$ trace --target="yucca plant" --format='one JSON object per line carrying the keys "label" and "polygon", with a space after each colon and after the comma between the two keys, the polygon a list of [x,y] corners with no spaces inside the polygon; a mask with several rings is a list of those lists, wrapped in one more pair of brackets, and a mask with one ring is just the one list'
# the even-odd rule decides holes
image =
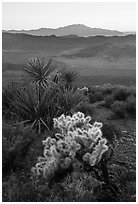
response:
{"label": "yucca plant", "polygon": [[73,110],[78,106],[84,102],[86,98],[85,97],[80,91],[74,88],[67,89],[64,87],[65,88],[61,88],[59,91],[59,104],[61,108],[63,113],[68,114],[72,113]]}
{"label": "yucca plant", "polygon": [[50,129],[52,125],[52,118],[59,113],[61,109],[58,107],[57,102],[58,98],[57,96],[57,92],[54,88],[52,89],[48,88],[43,91],[43,94],[42,94],[40,99],[38,99],[39,97],[39,90],[38,90],[36,85],[32,85],[22,90],[14,95],[14,102],[12,105],[16,111],[16,113],[19,117],[20,115],[20,122],[18,123],[22,123],[25,125],[31,125],[32,129],[34,129],[40,133],[45,129],[50,130]]}
{"label": "yucca plant", "polygon": [[78,76],[78,73],[70,70],[63,70],[61,73],[61,80],[63,83],[66,89],[71,89],[72,87],[72,83],[75,82]]}
{"label": "yucca plant", "polygon": [[33,82],[44,88],[54,83],[52,79],[52,75],[56,73],[55,72],[56,66],[53,66],[52,63],[52,59],[49,60],[47,64],[45,64],[45,62],[44,57],[41,61],[38,57],[33,59],[27,62],[29,63],[26,65],[24,70],[26,71],[30,79]]}
{"label": "yucca plant", "polygon": [[38,57],[33,59],[27,62],[29,63],[26,65],[24,70],[25,70],[28,75],[28,80],[33,83],[38,87],[38,92],[39,96],[38,99],[38,103],[40,102],[41,98],[41,94],[43,94],[43,90],[48,87],[51,87],[56,84],[53,79],[56,74],[56,66],[54,65],[52,65],[52,59],[49,59],[48,63],[46,65],[43,57],[42,60]]}

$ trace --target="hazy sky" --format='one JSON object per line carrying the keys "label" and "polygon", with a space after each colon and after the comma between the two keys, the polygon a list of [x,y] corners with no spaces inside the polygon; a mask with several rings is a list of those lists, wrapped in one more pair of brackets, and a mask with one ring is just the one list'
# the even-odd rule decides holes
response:
{"label": "hazy sky", "polygon": [[26,2],[22,3],[16,2],[8,3],[10,2],[6,2],[2,4],[2,15],[3,29],[34,29],[43,27],[55,28],[67,25],[74,24],[85,24],[86,26],[103,28],[110,29],[114,30],[114,29],[122,31],[136,31],[136,3],[132,3],[126,2],[123,3],[119,2],[114,3],[106,2],[101,3],[99,2],[95,3],[93,2],[83,3],[85,2],[77,3],[73,2],[67,3],[63,2],[59,2],[53,3],[55,2],[47,3],[49,2],[38,3],[32,2],[28,3]]}

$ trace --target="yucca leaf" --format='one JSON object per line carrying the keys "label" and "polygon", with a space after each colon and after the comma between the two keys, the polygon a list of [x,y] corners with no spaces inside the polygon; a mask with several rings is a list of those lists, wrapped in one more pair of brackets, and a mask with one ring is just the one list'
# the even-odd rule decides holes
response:
{"label": "yucca leaf", "polygon": [[42,86],[42,88],[44,88],[50,84],[54,84],[54,83],[51,78],[52,73],[53,74],[56,67],[51,65],[52,59],[49,60],[47,64],[44,64],[44,57],[41,61],[38,57],[35,59],[31,59],[33,60],[28,61],[28,65],[25,67],[25,71],[29,74],[28,75],[32,80],[34,82],[37,84]]}

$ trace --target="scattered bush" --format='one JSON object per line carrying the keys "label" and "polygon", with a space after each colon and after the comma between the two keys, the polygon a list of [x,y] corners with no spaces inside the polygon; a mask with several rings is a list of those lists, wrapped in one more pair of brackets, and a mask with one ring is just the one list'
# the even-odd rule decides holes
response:
{"label": "scattered bush", "polygon": [[15,119],[16,118],[16,114],[15,116],[14,112],[15,111],[13,105],[12,107],[12,103],[14,103],[14,97],[16,94],[16,93],[20,91],[21,87],[22,86],[18,83],[19,84],[15,83],[12,82],[10,83],[5,87],[3,88],[2,93],[2,113],[3,117],[7,120],[11,120],[11,121]]}
{"label": "scattered bush", "polygon": [[17,169],[28,168],[26,164],[25,165],[26,156],[28,153],[30,149],[30,147],[33,142],[35,138],[35,133],[29,128],[23,128],[23,126],[21,125],[14,127],[5,123],[3,123],[3,127],[2,131],[3,135],[2,140],[2,162],[3,176],[11,171],[16,171]]}
{"label": "scattered bush", "polygon": [[130,98],[129,96],[125,102],[123,101],[115,101],[111,106],[112,111],[114,112],[116,116],[120,118],[124,118],[126,116],[126,112],[127,113],[132,116],[135,116],[136,114],[136,98],[134,96],[130,96]]}
{"label": "scattered bush", "polygon": [[103,91],[97,90],[90,90],[92,91],[88,94],[89,100],[90,103],[94,103],[99,101],[103,101],[104,100],[104,96],[102,92]]}
{"label": "scattered bush", "polygon": [[88,95],[89,99],[90,104],[91,103],[94,103],[99,101],[103,101],[104,97],[102,93],[103,92],[97,91],[98,92],[93,93],[95,94],[91,93]]}
{"label": "scattered bush", "polygon": [[108,123],[104,123],[102,127],[102,129],[103,137],[107,139],[110,143],[110,145],[111,143],[114,148],[115,145],[115,141],[119,139],[120,139],[121,135],[121,131],[118,129],[117,129],[115,125]]}
{"label": "scattered bush", "polygon": [[95,92],[96,101],[103,101],[104,100],[104,96],[102,92],[103,91],[99,91]]}
{"label": "scattered bush", "polygon": [[104,107],[109,108],[110,108],[114,101],[113,97],[114,96],[110,95],[104,98],[106,99],[103,101],[105,101],[104,106]]}
{"label": "scattered bush", "polygon": [[126,102],[126,110],[130,115],[135,116],[136,114],[136,98],[133,96],[132,96],[128,98]]}
{"label": "scattered bush", "polygon": [[136,114],[136,105],[135,90],[133,89],[121,88],[117,88],[111,95],[105,97],[105,103],[102,105],[107,108],[111,108],[113,112],[114,112],[117,117],[124,118],[126,114],[127,113],[132,116],[135,116]]}
{"label": "scattered bush", "polygon": [[88,94],[89,100],[90,103],[95,103],[96,101],[96,97],[93,93],[90,93]]}
{"label": "scattered bush", "polygon": [[131,94],[136,98],[136,87],[132,87],[134,88],[130,89]]}
{"label": "scattered bush", "polygon": [[78,106],[74,109],[74,112],[81,112],[85,114],[86,116],[90,115],[92,118],[95,111],[95,108],[90,104],[86,102],[84,103],[83,103]]}
{"label": "scattered bush", "polygon": [[[61,182],[54,183],[51,188],[45,180],[34,180],[30,175],[25,172],[16,173],[12,173],[9,178],[8,182],[4,181],[2,186],[3,194],[3,202],[73,202],[71,201],[78,202],[125,202],[129,201],[134,202],[136,201],[135,193],[135,185],[133,185],[133,181],[135,181],[135,174],[131,171],[114,165],[114,167],[110,170],[112,173],[113,181],[112,186],[106,185],[102,182],[97,180],[92,173],[82,172],[75,171],[69,175]],[[121,185],[121,190],[119,189]],[[117,185],[114,184],[117,183]]]}
{"label": "scattered bush", "polygon": [[124,118],[126,114],[126,109],[125,111],[126,105],[127,104],[122,101],[115,101],[111,106],[111,110],[114,112],[115,116],[116,116],[120,118]]}
{"label": "scattered bush", "polygon": [[126,100],[131,94],[130,90],[129,90],[126,88],[118,88],[114,91],[113,95],[114,93],[114,100],[121,101],[126,101]]}
{"label": "scattered bush", "polygon": [[99,193],[98,189],[102,189],[103,182],[96,180],[90,173],[86,173],[74,172],[69,175],[61,182],[54,183],[51,188],[48,184],[44,179],[38,180],[36,181],[24,172],[20,173],[12,173],[9,178],[9,182],[3,182],[2,189],[3,187],[3,202],[73,202],[71,201],[78,202],[94,202],[98,201],[99,197]]}
{"label": "scattered bush", "polygon": [[97,189],[101,187],[103,183],[102,182],[97,180],[94,176],[94,174],[92,174],[85,172],[78,172],[77,170],[70,175],[69,174],[61,184],[64,190],[65,196],[66,194],[66,200],[64,201],[73,202],[71,201],[80,202],[95,202],[97,201],[97,197],[96,190]]}
{"label": "scattered bush", "polygon": [[108,95],[112,94],[112,93],[114,89],[114,88],[112,87],[108,88],[110,87],[106,87],[102,89],[102,91],[104,95]]}

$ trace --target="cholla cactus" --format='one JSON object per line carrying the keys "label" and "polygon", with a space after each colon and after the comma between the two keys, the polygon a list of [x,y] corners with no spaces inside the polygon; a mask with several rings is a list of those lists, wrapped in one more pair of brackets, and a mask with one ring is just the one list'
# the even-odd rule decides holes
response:
{"label": "cholla cactus", "polygon": [[[78,159],[80,163],[80,157],[82,163],[86,163],[91,166],[95,166],[100,161],[102,157],[104,152],[108,150],[107,140],[102,137],[102,130],[101,132],[102,123],[95,122],[92,126],[90,123],[91,117],[89,116],[85,117],[83,113],[77,111],[72,117],[70,116],[61,115],[59,118],[53,118],[54,123],[54,127],[59,129],[61,133],[56,133],[54,138],[49,137],[42,143],[45,145],[44,150],[44,157],[39,157],[36,166],[32,170],[38,175],[42,174],[46,178],[53,175],[60,169],[65,169],[69,168],[71,164]],[[79,159],[78,157],[79,154]]]}
{"label": "cholla cactus", "polygon": [[76,88],[83,93],[86,94],[87,94],[89,89],[87,87],[79,88],[80,87]]}

